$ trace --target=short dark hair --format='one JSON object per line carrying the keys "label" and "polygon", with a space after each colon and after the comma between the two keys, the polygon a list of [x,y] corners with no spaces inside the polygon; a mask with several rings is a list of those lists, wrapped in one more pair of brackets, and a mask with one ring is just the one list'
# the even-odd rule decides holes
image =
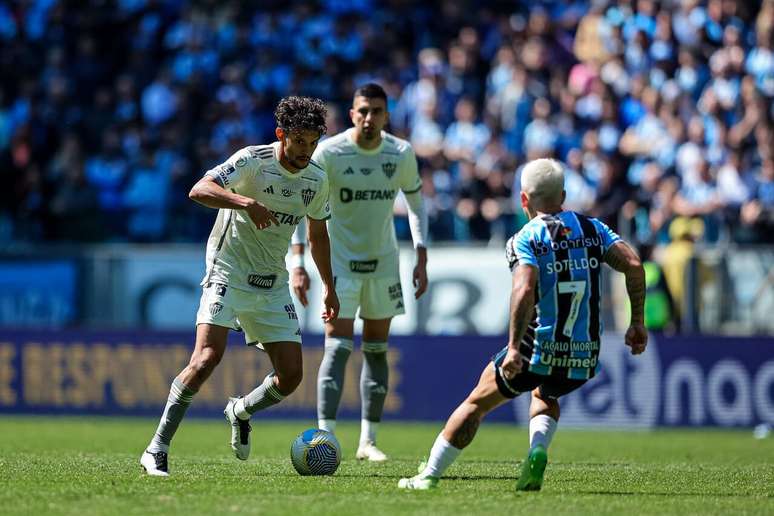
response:
{"label": "short dark hair", "polygon": [[325,134],[327,130],[325,118],[326,119],[327,110],[323,101],[317,98],[296,96],[289,96],[280,100],[275,110],[274,115],[277,126],[287,132],[302,130],[311,130],[316,131],[321,135]]}
{"label": "short dark hair", "polygon": [[379,98],[385,101],[385,105],[387,102],[387,95],[383,88],[379,84],[373,83],[367,83],[357,88],[354,93],[353,98],[359,97],[372,98]]}

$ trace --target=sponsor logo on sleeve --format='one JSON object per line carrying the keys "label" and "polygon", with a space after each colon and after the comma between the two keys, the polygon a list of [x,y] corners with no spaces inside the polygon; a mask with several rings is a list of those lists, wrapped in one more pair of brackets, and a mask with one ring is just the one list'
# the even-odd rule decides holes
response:
{"label": "sponsor logo on sleeve", "polygon": [[254,287],[262,289],[270,289],[274,286],[277,276],[276,274],[265,275],[255,274],[249,274],[247,279],[247,283]]}
{"label": "sponsor logo on sleeve", "polygon": [[237,159],[235,163],[236,167],[244,167],[246,164],[247,163],[246,159],[247,158],[241,157]]}
{"label": "sponsor logo on sleeve", "polygon": [[383,172],[388,179],[391,179],[392,177],[395,173],[397,168],[397,164],[396,163],[388,162],[389,163],[384,163],[382,164],[382,168]]}
{"label": "sponsor logo on sleeve", "polygon": [[223,165],[218,168],[217,172],[222,181],[224,186],[228,186],[231,182],[230,177],[235,171],[234,166],[227,164],[228,165]]}

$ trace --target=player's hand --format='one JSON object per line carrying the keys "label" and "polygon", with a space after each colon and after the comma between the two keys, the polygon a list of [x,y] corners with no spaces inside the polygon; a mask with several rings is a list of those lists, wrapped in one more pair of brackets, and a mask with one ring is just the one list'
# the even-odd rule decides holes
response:
{"label": "player's hand", "polygon": [[415,267],[413,271],[413,283],[415,290],[415,299],[419,299],[427,290],[428,282],[426,267],[425,263],[418,263]]}
{"label": "player's hand", "polygon": [[506,380],[511,380],[522,371],[523,365],[523,358],[517,348],[509,347],[505,357],[501,366],[501,370],[503,375]]}
{"label": "player's hand", "polygon": [[305,308],[308,304],[307,292],[310,287],[310,279],[307,272],[304,267],[296,267],[292,269],[291,276],[291,285],[295,294]]}
{"label": "player's hand", "polygon": [[625,335],[625,344],[631,348],[631,355],[637,355],[645,351],[648,340],[648,334],[644,325],[640,324],[631,324]]}
{"label": "player's hand", "polygon": [[278,227],[280,225],[275,216],[270,212],[266,206],[258,202],[256,202],[245,208],[245,210],[250,218],[258,229],[262,230],[267,228],[274,224]]}
{"label": "player's hand", "polygon": [[334,289],[330,289],[324,288],[323,299],[323,311],[321,315],[322,319],[325,323],[333,322],[338,316],[340,305],[337,295]]}

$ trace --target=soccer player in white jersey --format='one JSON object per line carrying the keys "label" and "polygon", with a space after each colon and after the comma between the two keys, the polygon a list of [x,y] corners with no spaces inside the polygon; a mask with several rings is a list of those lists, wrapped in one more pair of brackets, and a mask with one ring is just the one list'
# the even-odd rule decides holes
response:
{"label": "soccer player in white jersey", "polygon": [[[363,357],[360,386],[362,404],[360,441],[356,458],[379,462],[386,460],[386,455],[376,447],[377,428],[382,416],[388,387],[387,340],[392,317],[405,313],[399,273],[398,248],[393,223],[393,204],[398,191],[402,191],[407,201],[410,227],[417,259],[413,274],[416,299],[427,289],[426,252],[427,219],[421,195],[421,181],[414,152],[409,143],[383,131],[389,119],[386,94],[380,85],[370,83],[356,89],[350,114],[354,127],[323,141],[312,158],[325,170],[330,182],[332,217],[329,221],[336,291],[341,302],[339,318],[325,324],[325,351],[318,375],[318,424],[321,429],[335,431],[337,413],[341,397],[346,363],[353,348],[354,319],[358,311],[363,323],[362,347]],[[303,266],[303,229],[299,226],[294,236],[292,278],[291,283],[300,301],[305,305],[309,279]]]}
{"label": "soccer player in white jersey", "polygon": [[330,323],[336,319],[339,306],[333,283],[326,219],[330,216],[328,179],[325,172],[310,159],[320,138],[325,132],[325,106],[318,98],[288,97],[281,100],[275,111],[277,143],[242,148],[222,164],[208,171],[194,186],[189,195],[192,200],[220,211],[207,244],[206,273],[202,282],[203,291],[197,316],[195,348],[188,364],[174,380],[160,423],[140,462],[149,475],[168,476],[168,452],[171,440],[193,397],[220,361],[226,347],[229,330],[243,330],[247,344],[257,346],[268,354],[274,369],[257,388],[243,397],[229,398],[224,413],[231,426],[231,446],[237,458],[247,460],[250,450],[250,418],[252,414],[276,404],[295,390],[302,378],[301,334],[293,302],[290,296],[285,258],[293,230],[304,217],[309,218],[309,240],[312,254],[323,281],[323,320]]}

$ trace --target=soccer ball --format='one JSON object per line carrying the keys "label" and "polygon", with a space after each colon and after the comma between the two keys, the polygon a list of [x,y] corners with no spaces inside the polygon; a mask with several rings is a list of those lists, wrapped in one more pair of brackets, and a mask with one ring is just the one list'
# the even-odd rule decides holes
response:
{"label": "soccer ball", "polygon": [[337,470],[341,459],[341,447],[335,436],[330,432],[314,428],[310,428],[302,432],[292,443],[290,452],[292,465],[300,475],[331,475]]}

